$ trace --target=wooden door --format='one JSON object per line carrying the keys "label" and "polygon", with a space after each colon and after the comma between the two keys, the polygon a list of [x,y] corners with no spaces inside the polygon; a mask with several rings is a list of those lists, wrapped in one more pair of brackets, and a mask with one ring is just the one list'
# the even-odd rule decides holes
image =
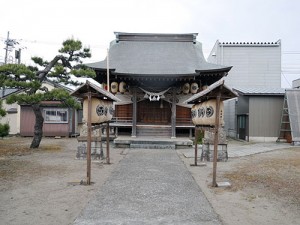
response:
{"label": "wooden door", "polygon": [[171,108],[170,103],[169,103],[165,101],[153,101],[145,100],[137,103],[137,122],[141,124],[159,124],[166,125],[171,123]]}
{"label": "wooden door", "polygon": [[246,140],[247,124],[247,116],[245,115],[240,115],[236,118],[238,119],[238,124],[237,122],[238,128],[238,137],[239,139]]}

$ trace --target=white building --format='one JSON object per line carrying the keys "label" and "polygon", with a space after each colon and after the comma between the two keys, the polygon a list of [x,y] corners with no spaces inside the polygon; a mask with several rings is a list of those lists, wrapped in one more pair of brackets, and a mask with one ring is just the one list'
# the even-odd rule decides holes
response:
{"label": "white building", "polygon": [[216,42],[208,58],[208,62],[224,65],[233,66],[225,79],[225,84],[239,92],[240,97],[230,100],[224,102],[224,112],[225,128],[227,135],[233,137],[249,141],[275,141],[278,137],[285,90],[281,88],[281,40],[274,42]]}
{"label": "white building", "polygon": [[281,41],[279,40],[275,42],[216,42],[208,58],[208,62],[233,66],[225,80],[225,84],[233,88],[281,88]]}

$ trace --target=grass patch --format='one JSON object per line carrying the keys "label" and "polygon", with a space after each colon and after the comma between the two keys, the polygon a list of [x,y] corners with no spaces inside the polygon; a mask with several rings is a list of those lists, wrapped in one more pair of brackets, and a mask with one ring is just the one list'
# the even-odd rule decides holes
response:
{"label": "grass patch", "polygon": [[238,168],[232,171],[223,173],[223,176],[231,181],[232,185],[231,191],[236,191],[241,190],[247,188],[258,188],[267,195],[276,195],[276,196],[289,199],[292,202],[300,205],[300,158],[300,149],[294,149],[292,150],[283,150],[281,155],[274,156],[269,154],[270,157],[266,157],[260,158],[259,155],[254,156],[250,161],[239,164]]}
{"label": "grass patch", "polygon": [[0,157],[17,155],[19,156],[23,155],[30,154],[34,151],[44,151],[55,152],[63,150],[61,149],[63,148],[59,145],[55,144],[43,144],[41,141],[40,147],[36,149],[30,149],[31,139],[27,138],[14,137],[10,137],[8,138],[0,139]]}

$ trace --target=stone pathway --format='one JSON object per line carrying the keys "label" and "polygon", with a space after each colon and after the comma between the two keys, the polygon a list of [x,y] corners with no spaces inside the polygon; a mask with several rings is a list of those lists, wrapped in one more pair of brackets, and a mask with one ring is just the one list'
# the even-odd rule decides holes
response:
{"label": "stone pathway", "polygon": [[133,224],[140,225],[147,224],[194,225],[198,224],[209,225],[221,225],[221,222],[204,195],[183,163],[179,158],[175,150],[170,150],[158,149],[152,150],[134,149],[129,151],[128,155],[123,159],[107,181],[95,196],[89,203],[80,216],[75,220],[74,224],[79,225],[93,224],[110,225],[129,225]]}
{"label": "stone pathway", "polygon": [[263,143],[258,143],[250,144],[252,143],[246,144],[236,144],[228,145],[228,156],[229,158],[240,157],[256,154],[266,152],[280,149],[294,147],[287,143],[266,142]]}
{"label": "stone pathway", "polygon": [[[228,153],[228,157],[231,158],[247,156],[251,155],[270,151],[287,148],[298,147],[290,145],[292,144],[286,143],[267,142],[261,143],[257,143],[239,142],[237,141],[233,143],[229,143],[227,149]],[[194,156],[194,148],[190,148],[182,151],[185,157],[189,158],[193,158]],[[198,158],[200,158],[202,150],[199,147],[198,154]]]}

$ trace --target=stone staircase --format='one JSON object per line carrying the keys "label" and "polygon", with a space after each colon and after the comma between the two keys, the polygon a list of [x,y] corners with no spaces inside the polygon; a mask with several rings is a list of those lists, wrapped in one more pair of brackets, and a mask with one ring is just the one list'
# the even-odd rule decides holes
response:
{"label": "stone staircase", "polygon": [[121,136],[117,137],[114,141],[115,146],[120,147],[129,148],[156,149],[174,149],[182,147],[192,147],[193,142],[187,138],[171,138],[172,133],[171,126],[167,126],[161,125],[162,126],[154,125],[138,125],[137,130],[136,137],[131,137]]}
{"label": "stone staircase", "polygon": [[175,143],[170,141],[153,140],[153,138],[151,141],[133,140],[130,144],[130,148],[135,148],[152,149],[175,149]]}
{"label": "stone staircase", "polygon": [[171,127],[165,126],[137,126],[137,137],[158,137],[163,138],[165,137],[170,138],[172,134],[172,132]]}

